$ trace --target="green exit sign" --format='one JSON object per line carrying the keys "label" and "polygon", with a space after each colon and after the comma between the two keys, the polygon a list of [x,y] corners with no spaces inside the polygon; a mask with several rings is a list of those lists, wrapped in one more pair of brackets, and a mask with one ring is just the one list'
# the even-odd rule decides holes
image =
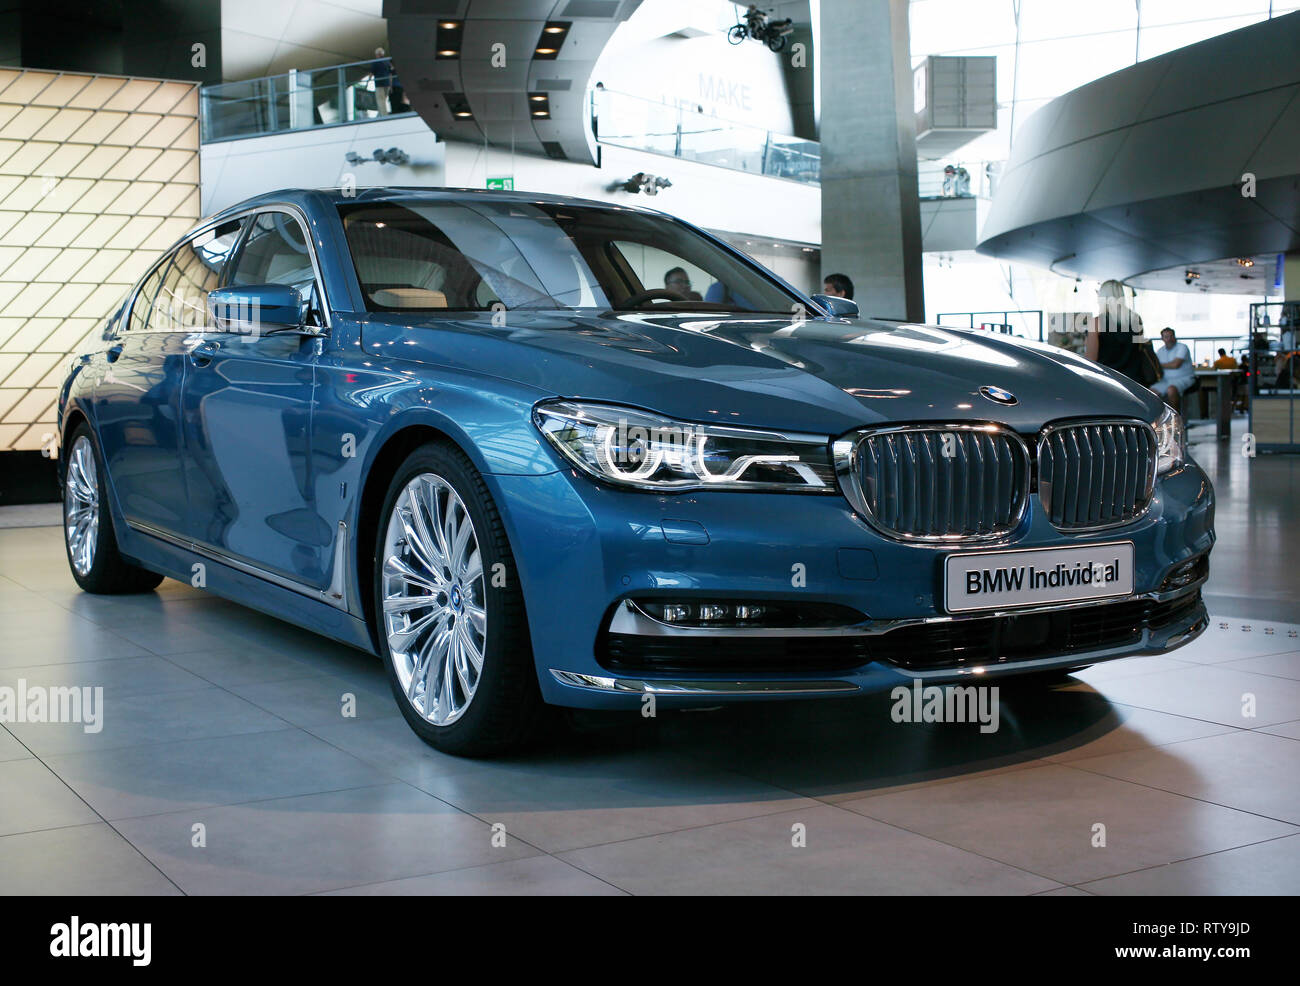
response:
{"label": "green exit sign", "polygon": [[499,177],[488,177],[486,180],[486,188],[490,190],[514,190],[514,181],[513,176],[501,176]]}

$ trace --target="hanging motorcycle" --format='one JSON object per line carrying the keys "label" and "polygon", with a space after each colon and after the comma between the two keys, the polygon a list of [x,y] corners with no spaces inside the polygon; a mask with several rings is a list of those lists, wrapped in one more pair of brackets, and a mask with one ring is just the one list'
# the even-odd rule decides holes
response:
{"label": "hanging motorcycle", "polygon": [[792,20],[788,19],[769,21],[764,13],[752,4],[747,10],[744,21],[736,24],[728,32],[728,39],[730,43],[737,45],[750,38],[765,44],[772,52],[779,52],[785,48],[787,37],[793,30]]}

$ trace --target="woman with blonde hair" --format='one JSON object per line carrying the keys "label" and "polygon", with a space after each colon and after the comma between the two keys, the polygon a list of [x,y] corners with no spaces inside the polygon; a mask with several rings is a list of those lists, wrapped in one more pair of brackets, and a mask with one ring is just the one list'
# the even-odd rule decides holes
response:
{"label": "woman with blonde hair", "polygon": [[1158,374],[1154,373],[1146,354],[1141,317],[1127,303],[1124,285],[1116,280],[1107,280],[1100,285],[1098,292],[1099,311],[1085,340],[1085,354],[1089,359],[1120,372],[1146,387]]}

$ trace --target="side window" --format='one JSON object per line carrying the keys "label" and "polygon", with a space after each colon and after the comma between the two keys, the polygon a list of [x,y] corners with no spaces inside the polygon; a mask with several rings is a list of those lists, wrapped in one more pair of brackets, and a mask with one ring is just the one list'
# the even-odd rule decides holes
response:
{"label": "side window", "polygon": [[170,328],[179,331],[205,327],[207,323],[207,293],[217,287],[227,258],[236,243],[243,224],[243,220],[234,220],[201,233],[181,245],[176,252],[172,268],[165,277],[157,305],[160,318],[166,318]]}
{"label": "side window", "polygon": [[311,255],[300,225],[294,216],[285,212],[265,212],[258,215],[235,262],[235,267],[229,280],[231,287],[264,284],[282,284],[297,287],[305,300],[312,296],[315,279]]}
{"label": "side window", "polygon": [[152,272],[147,276],[136,296],[129,320],[129,330],[135,332],[148,331],[152,311],[165,275],[171,266],[171,261],[169,256]]}

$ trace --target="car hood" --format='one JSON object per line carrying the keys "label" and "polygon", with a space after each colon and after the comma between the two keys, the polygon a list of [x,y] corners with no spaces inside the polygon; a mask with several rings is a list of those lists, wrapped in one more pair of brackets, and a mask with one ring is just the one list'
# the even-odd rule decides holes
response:
{"label": "car hood", "polygon": [[[373,356],[436,364],[504,378],[554,396],[622,403],[681,419],[836,435],[858,426],[907,421],[998,421],[1028,435],[1050,420],[1080,416],[1111,416],[1156,420],[1162,404],[1154,394],[1122,376],[1066,351],[1001,335],[874,319],[798,322],[779,316],[511,311],[492,314],[467,313],[464,317],[403,313],[376,314],[362,325],[362,345]],[[983,387],[1001,388],[1016,397],[1009,406],[980,395]]]}

